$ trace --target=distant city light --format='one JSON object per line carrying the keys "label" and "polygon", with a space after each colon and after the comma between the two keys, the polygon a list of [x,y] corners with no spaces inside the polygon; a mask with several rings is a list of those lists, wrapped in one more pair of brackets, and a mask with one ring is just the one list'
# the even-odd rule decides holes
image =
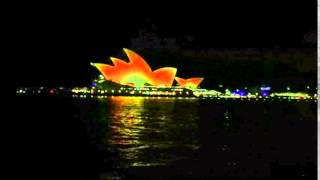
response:
{"label": "distant city light", "polygon": [[[316,102],[317,94],[311,94],[300,92],[279,92],[271,93],[266,90],[262,90],[260,95],[258,92],[253,93],[249,92],[243,89],[237,89],[231,93],[229,89],[226,89],[224,93],[215,90],[199,89],[189,89],[174,87],[170,88],[154,87],[150,86],[148,87],[141,87],[137,88],[127,87],[121,87],[114,89],[99,89],[95,90],[87,87],[76,87],[71,89],[65,88],[54,88],[50,89],[46,88],[24,88],[24,90],[20,88],[15,91],[19,94],[38,92],[39,94],[44,93],[54,94],[58,96],[62,95],[66,92],[72,92],[71,97],[90,98],[102,98],[109,97],[113,95],[119,96],[124,95],[138,96],[167,97],[181,97],[188,98],[186,97],[195,98],[206,98],[227,99],[231,99],[248,100],[252,99],[265,101],[270,99],[289,100],[305,100],[314,99]],[[44,89],[42,91],[39,89]]]}
{"label": "distant city light", "polygon": [[261,87],[261,90],[266,91],[272,90],[271,89],[271,87]]}
{"label": "distant city light", "polygon": [[232,95],[237,96],[242,96],[240,97],[245,96],[248,94],[247,91],[243,90],[236,89],[236,91],[232,92]]}
{"label": "distant city light", "polygon": [[103,80],[104,78],[104,76],[100,74],[99,77],[100,80]]}

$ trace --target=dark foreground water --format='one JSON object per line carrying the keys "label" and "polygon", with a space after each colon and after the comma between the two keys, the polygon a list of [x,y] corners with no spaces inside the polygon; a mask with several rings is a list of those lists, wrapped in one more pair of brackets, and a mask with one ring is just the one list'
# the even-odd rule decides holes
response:
{"label": "dark foreground water", "polygon": [[15,129],[12,133],[13,138],[14,156],[13,160],[17,173],[11,175],[22,177],[26,179],[108,179],[115,178],[126,179],[141,178],[164,179],[175,178],[246,177],[269,178],[281,177],[286,178],[316,179],[317,127],[316,113],[317,109],[315,102],[294,101],[290,102],[278,101],[224,101],[166,98],[116,97],[105,99],[80,99],[45,97],[32,97],[17,97],[15,118],[13,122]]}

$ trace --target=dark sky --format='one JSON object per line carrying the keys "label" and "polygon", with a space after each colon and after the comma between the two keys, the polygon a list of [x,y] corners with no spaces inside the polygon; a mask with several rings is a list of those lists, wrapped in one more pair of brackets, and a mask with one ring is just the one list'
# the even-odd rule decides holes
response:
{"label": "dark sky", "polygon": [[209,1],[198,1],[177,3],[158,1],[119,1],[100,4],[74,3],[73,4],[35,3],[17,4],[9,6],[6,15],[6,35],[9,40],[7,44],[9,55],[9,64],[16,66],[15,72],[16,86],[33,86],[48,85],[56,86],[63,85],[87,85],[92,75],[93,70],[88,62],[106,59],[110,56],[115,56],[124,47],[130,46],[130,40],[138,35],[140,29],[149,29],[161,37],[181,38],[186,37],[191,37],[195,40],[189,48],[271,48],[275,47],[294,48],[309,47],[303,41],[304,35],[316,30],[317,8],[317,1],[305,1],[285,3],[266,1],[259,1],[255,4],[250,3],[223,1],[225,3],[213,3]]}

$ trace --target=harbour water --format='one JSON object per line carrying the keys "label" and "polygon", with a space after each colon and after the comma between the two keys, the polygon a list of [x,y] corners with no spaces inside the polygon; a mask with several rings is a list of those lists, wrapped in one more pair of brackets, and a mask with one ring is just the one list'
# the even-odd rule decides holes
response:
{"label": "harbour water", "polygon": [[56,97],[19,96],[15,105],[17,117],[13,123],[15,130],[13,134],[16,158],[14,160],[22,170],[23,177],[29,177],[35,179],[60,178],[77,179],[105,179],[116,177],[121,179],[144,178],[163,179],[193,177],[191,178],[216,177],[298,177],[307,179],[316,177],[317,129],[317,107],[315,101],[293,101],[271,100],[266,101],[216,100],[203,100],[194,98],[140,97],[111,97],[99,99],[91,99]]}

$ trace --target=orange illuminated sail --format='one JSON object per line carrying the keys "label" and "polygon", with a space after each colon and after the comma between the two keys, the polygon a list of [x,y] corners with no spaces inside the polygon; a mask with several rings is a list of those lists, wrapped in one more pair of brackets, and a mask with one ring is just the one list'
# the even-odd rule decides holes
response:
{"label": "orange illuminated sail", "polygon": [[177,71],[177,69],[176,68],[168,67],[163,67],[165,68],[160,68],[154,71],[153,70],[152,77],[153,78],[155,85],[156,83],[158,87],[159,86],[171,87],[173,83],[175,75]]}
{"label": "orange illuminated sail", "polygon": [[177,70],[176,68],[170,67],[161,68],[154,71],[152,71],[150,67],[142,57],[136,53],[128,49],[123,48],[129,59],[129,62],[116,58],[112,57],[110,58],[113,63],[113,66],[105,64],[97,63],[90,63],[94,66],[104,75],[105,79],[124,85],[128,85],[132,86],[139,87],[143,86],[147,84],[155,86],[160,86],[171,87]]}
{"label": "orange illuminated sail", "polygon": [[202,82],[204,78],[198,77],[191,78],[187,79],[183,79],[183,78],[176,77],[175,79],[179,85],[180,86],[184,88],[197,88],[201,82]]}

